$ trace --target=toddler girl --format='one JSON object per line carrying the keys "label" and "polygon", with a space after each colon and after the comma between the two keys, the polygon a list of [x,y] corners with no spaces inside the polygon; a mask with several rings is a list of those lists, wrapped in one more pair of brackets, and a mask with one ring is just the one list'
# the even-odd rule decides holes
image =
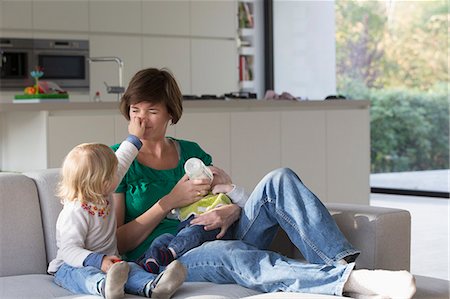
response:
{"label": "toddler girl", "polygon": [[130,134],[115,153],[106,145],[95,143],[80,144],[70,151],[63,163],[61,180],[59,185],[58,194],[64,206],[58,218],[56,225],[56,238],[58,250],[56,258],[49,263],[48,272],[53,275],[55,283],[74,293],[82,293],[100,295],[109,299],[124,298],[124,292],[155,298],[170,298],[183,282],[186,276],[186,270],[182,264],[177,261],[170,264],[160,275],[156,276],[145,271],[138,265],[121,261],[117,248],[116,231],[116,220],[111,195],[135,158],[142,144],[140,140],[144,134],[146,122],[136,117],[130,120],[128,128]]}

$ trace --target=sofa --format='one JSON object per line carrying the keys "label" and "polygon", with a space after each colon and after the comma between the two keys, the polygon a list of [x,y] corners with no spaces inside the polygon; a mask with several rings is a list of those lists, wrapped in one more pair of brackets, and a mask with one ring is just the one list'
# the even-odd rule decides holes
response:
{"label": "sofa", "polygon": [[[0,298],[100,298],[96,296],[73,294],[53,283],[53,277],[46,273],[48,262],[56,256],[55,223],[62,206],[54,194],[59,175],[59,169],[49,169],[23,173],[0,173]],[[378,268],[395,270],[410,269],[410,214],[403,210],[344,204],[328,204],[327,206],[340,228],[352,244],[363,252],[356,262],[356,268]],[[221,285],[205,282],[197,283],[185,282],[172,298],[201,298],[216,299],[245,298],[249,299],[266,298],[339,298],[334,296],[292,293],[283,293],[259,294],[259,292],[235,285]],[[302,259],[301,255],[281,229],[273,242],[271,249],[293,258]],[[127,294],[125,298],[140,298]]]}

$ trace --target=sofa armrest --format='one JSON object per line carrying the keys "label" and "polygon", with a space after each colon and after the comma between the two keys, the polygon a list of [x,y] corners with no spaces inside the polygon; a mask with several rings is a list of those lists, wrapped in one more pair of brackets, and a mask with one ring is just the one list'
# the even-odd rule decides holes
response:
{"label": "sofa armrest", "polygon": [[[410,270],[411,217],[409,212],[405,210],[369,206],[363,205],[330,203],[326,205],[342,232],[353,246],[361,251],[361,255],[357,258],[356,268],[397,270]],[[284,232],[280,229],[277,235],[269,248],[292,258],[302,259],[301,254],[290,241]]]}

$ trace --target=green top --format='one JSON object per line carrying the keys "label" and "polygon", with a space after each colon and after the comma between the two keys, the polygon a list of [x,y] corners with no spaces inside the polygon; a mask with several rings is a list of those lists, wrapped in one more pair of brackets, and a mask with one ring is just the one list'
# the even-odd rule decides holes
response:
{"label": "green top", "polygon": [[[125,193],[125,223],[130,222],[145,212],[161,198],[169,193],[185,173],[184,168],[184,164],[189,158],[196,157],[200,159],[207,165],[211,165],[212,161],[211,156],[201,149],[198,143],[167,137],[179,143],[179,161],[176,167],[172,169],[162,170],[157,170],[146,166],[140,163],[135,158],[128,171],[116,190],[117,193]],[[160,223],[147,238],[146,240],[133,250],[123,255],[124,259],[130,261],[135,260],[141,256],[150,245],[155,238],[164,233],[176,234],[179,221],[175,219],[164,218]],[[121,144],[116,144],[111,147],[115,152]]]}

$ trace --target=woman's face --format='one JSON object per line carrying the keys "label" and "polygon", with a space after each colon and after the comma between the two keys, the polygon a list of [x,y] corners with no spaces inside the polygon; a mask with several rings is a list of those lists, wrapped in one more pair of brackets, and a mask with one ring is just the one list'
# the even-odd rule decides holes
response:
{"label": "woman's face", "polygon": [[171,117],[168,112],[166,107],[163,103],[156,104],[148,102],[139,102],[141,103],[134,104],[130,106],[130,118],[137,117],[141,119],[146,121],[146,126],[144,135],[143,140],[157,140],[165,137],[168,124],[171,119]]}

